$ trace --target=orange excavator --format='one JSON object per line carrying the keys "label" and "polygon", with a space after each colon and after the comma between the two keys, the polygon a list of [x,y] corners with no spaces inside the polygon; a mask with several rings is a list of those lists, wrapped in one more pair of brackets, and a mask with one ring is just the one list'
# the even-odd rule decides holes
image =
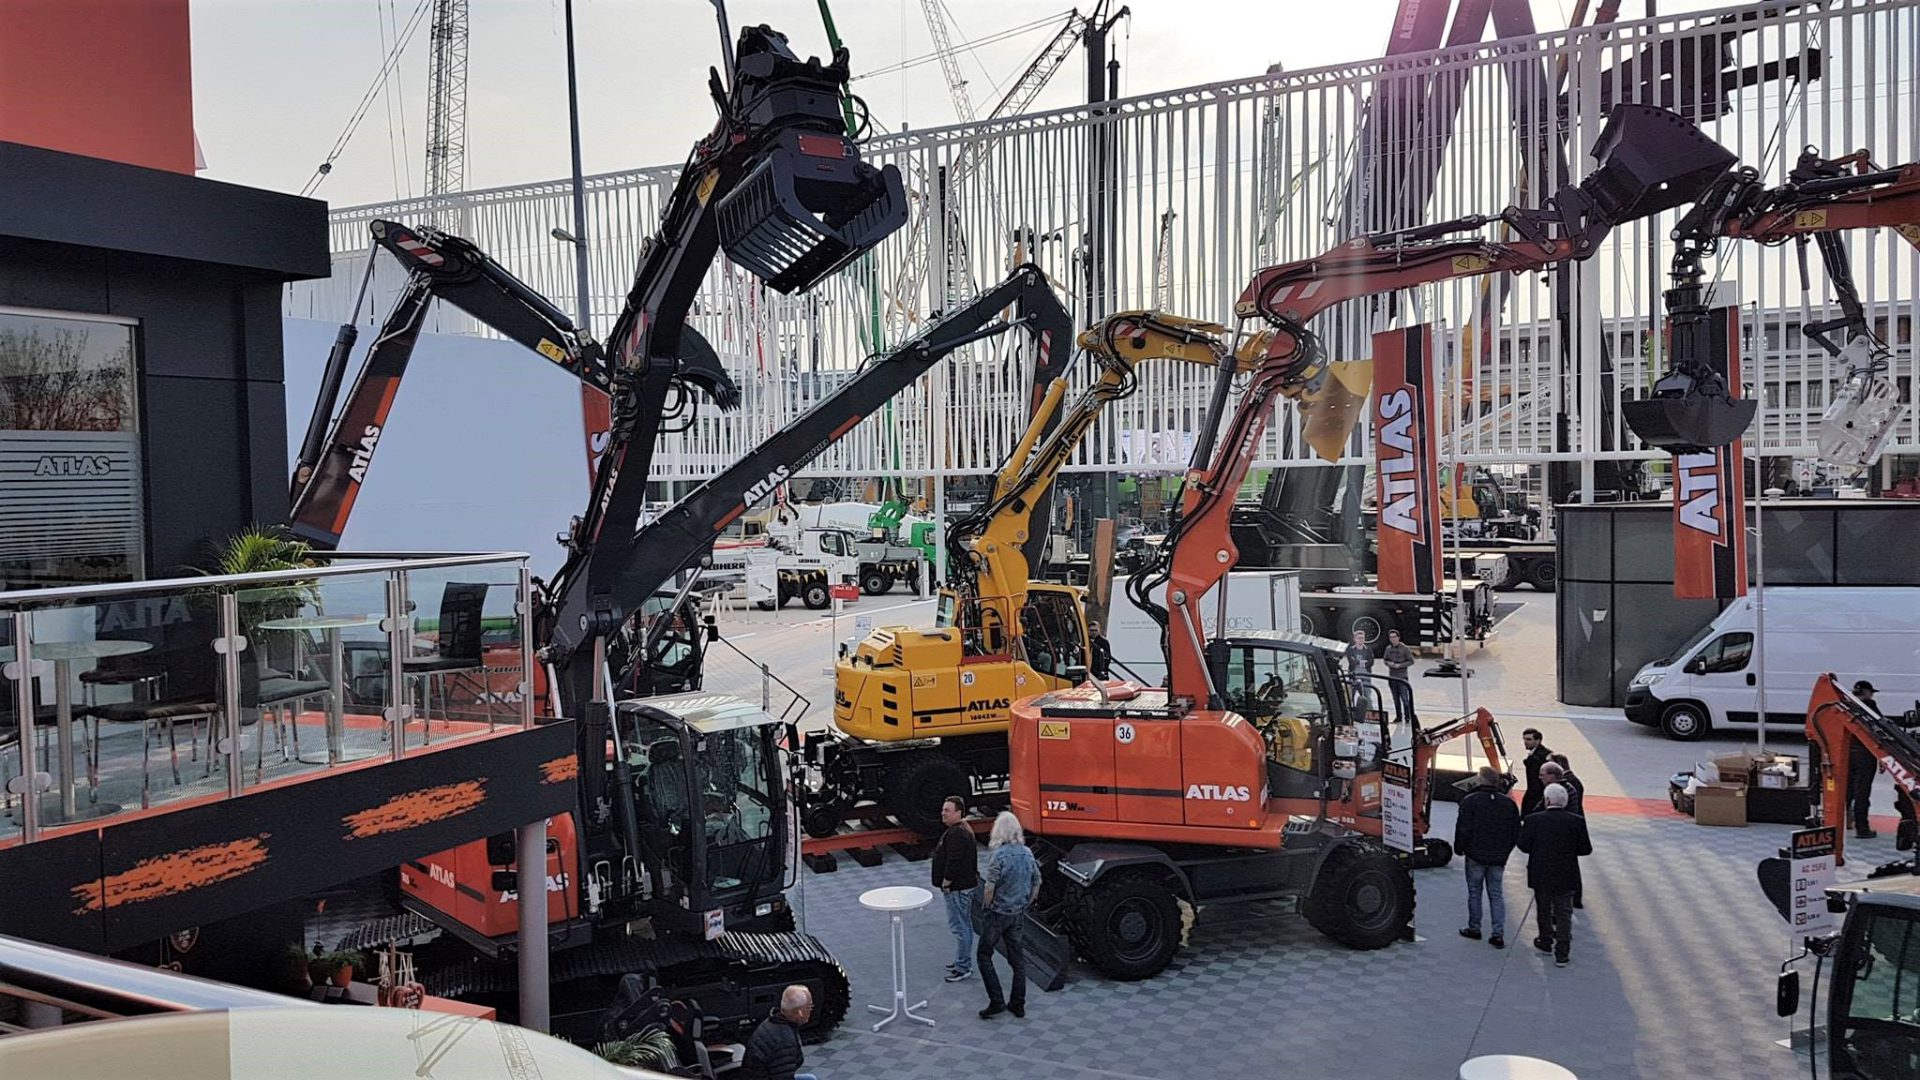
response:
{"label": "orange excavator", "polygon": [[[1350,948],[1381,948],[1410,934],[1415,891],[1408,865],[1388,848],[1413,849],[1421,834],[1436,740],[1476,731],[1497,762],[1498,737],[1485,710],[1434,733],[1395,740],[1372,686],[1339,675],[1342,643],[1283,631],[1238,631],[1210,641],[1198,605],[1238,561],[1229,529],[1232,506],[1278,397],[1314,402],[1306,439],[1324,454],[1363,402],[1364,386],[1328,362],[1308,321],[1343,300],[1457,278],[1541,269],[1592,256],[1613,226],[1689,202],[1734,163],[1731,155],[1677,115],[1650,106],[1618,105],[1594,150],[1601,167],[1536,210],[1519,209],[1357,239],[1315,258],[1261,270],[1241,295],[1236,314],[1261,319],[1273,336],[1222,434],[1218,427],[1234,381],[1230,364],[1222,362],[1173,528],[1156,564],[1134,577],[1129,594],[1160,622],[1170,678],[1165,688],[1088,684],[1015,702],[1010,734],[1012,808],[1041,847],[1047,872],[1036,920],[1114,978],[1145,979],[1165,967],[1181,945],[1180,904],[1295,896],[1312,926]],[[1508,224],[1516,240],[1442,239],[1496,222]]]}

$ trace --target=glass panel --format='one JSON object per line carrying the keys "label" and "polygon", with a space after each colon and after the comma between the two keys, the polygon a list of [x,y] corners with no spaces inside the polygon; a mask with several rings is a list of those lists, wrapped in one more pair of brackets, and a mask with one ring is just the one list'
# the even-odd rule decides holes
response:
{"label": "glass panel", "polygon": [[1860,1076],[1906,1076],[1920,1069],[1920,921],[1886,914],[1873,914],[1856,939],[1858,951],[1852,983],[1843,990],[1850,993],[1846,1020],[1839,1037],[1841,1047]]}
{"label": "glass panel", "polygon": [[763,746],[764,727],[745,727],[705,736],[699,748],[697,774],[700,784],[705,839],[708,845],[707,863],[709,886],[715,893],[760,880],[778,858],[773,849],[776,819],[773,771]]}
{"label": "glass panel", "polygon": [[[1316,774],[1315,757],[1317,739],[1327,724],[1330,710],[1327,692],[1310,657],[1302,653],[1248,645],[1234,645],[1229,652],[1225,689],[1230,708],[1246,717],[1261,732],[1267,743],[1270,762],[1296,774]],[[1290,791],[1287,781],[1275,775],[1269,786],[1276,797]]]}
{"label": "glass panel", "polygon": [[143,505],[134,374],[134,326],[82,318],[0,312],[0,590],[126,581],[142,576]]}
{"label": "glass panel", "polygon": [[518,564],[505,562],[405,572],[404,581],[411,612],[412,647],[402,666],[412,688],[413,719],[407,723],[408,746],[421,746],[442,738],[465,737],[520,723],[527,676],[522,663],[523,620],[515,611],[518,588]]}
{"label": "glass panel", "polygon": [[383,717],[390,686],[389,645],[380,624],[386,613],[386,571],[370,570],[363,573],[273,584],[241,590],[236,594],[239,628],[250,644],[239,658],[243,750],[251,756],[242,773],[249,784],[390,754],[390,733]]}

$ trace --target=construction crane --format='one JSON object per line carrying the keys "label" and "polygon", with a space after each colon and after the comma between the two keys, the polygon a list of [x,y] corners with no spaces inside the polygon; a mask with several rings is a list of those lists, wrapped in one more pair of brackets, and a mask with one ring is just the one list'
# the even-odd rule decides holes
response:
{"label": "construction crane", "polygon": [[431,61],[429,130],[426,157],[426,196],[434,202],[431,212],[435,224],[449,229],[456,224],[447,219],[444,197],[463,189],[466,159],[464,139],[465,131],[468,35],[468,0],[435,0],[433,20],[430,31]]}
{"label": "construction crane", "polygon": [[[986,116],[987,121],[1024,112],[1061,67],[1092,24],[1076,10],[1070,11],[1059,29]],[[917,301],[929,267],[929,214],[915,215],[909,229],[906,255],[888,291],[888,337],[897,337],[923,317]],[[948,252],[964,251],[955,195],[981,159],[985,148],[978,142],[967,145],[946,168],[944,178],[923,178],[922,192],[930,192],[938,181],[946,214],[945,234]],[[948,41],[945,24],[935,6],[940,0],[922,0],[956,107],[964,123],[974,121],[973,106]],[[949,291],[957,286],[952,259],[942,263],[946,279],[938,304],[947,304]]]}
{"label": "construction crane", "polygon": [[1172,223],[1177,214],[1170,209],[1161,213],[1155,251],[1155,280],[1153,303],[1155,310],[1164,311],[1168,309],[1171,287],[1171,233]]}

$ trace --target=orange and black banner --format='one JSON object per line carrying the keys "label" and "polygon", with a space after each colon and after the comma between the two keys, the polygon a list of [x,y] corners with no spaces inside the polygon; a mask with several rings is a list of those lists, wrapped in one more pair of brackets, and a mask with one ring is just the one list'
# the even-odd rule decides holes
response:
{"label": "orange and black banner", "polygon": [[323,772],[300,782],[260,789],[236,798],[213,799],[0,850],[0,933],[96,953],[108,953],[153,942],[177,931],[239,916],[573,809],[578,771],[572,723],[561,722],[496,736],[457,741],[390,763]]}
{"label": "orange and black banner", "polygon": [[1374,377],[1372,416],[1376,456],[1378,511],[1378,586],[1382,592],[1429,595],[1438,592],[1442,578],[1437,499],[1438,483],[1435,438],[1433,339],[1430,326],[1420,325],[1373,335]]}
{"label": "orange and black banner", "polygon": [[[1742,439],[1714,451],[1674,455],[1674,527],[1675,545],[1674,596],[1680,599],[1732,599],[1747,592],[1747,566]],[[1738,306],[1714,307],[1708,318],[1709,363],[1726,377],[1728,387],[1741,387],[1743,374],[1739,346]]]}

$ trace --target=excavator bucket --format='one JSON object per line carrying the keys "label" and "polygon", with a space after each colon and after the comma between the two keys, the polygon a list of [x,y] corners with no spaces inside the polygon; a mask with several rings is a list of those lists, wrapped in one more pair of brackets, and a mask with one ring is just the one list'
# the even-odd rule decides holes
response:
{"label": "excavator bucket", "polygon": [[1724,392],[1703,393],[1691,377],[1677,373],[1656,382],[1653,397],[1620,403],[1622,416],[1635,435],[1648,446],[1679,454],[1710,450],[1733,443],[1749,428],[1757,412],[1758,400],[1733,398]]}
{"label": "excavator bucket", "polygon": [[1736,162],[1736,155],[1715,143],[1690,122],[1672,112],[1649,105],[1619,103],[1612,110],[1591,154],[1601,165],[1581,181],[1580,188],[1595,201],[1598,215],[1615,225],[1653,215],[1696,200],[1709,185]]}
{"label": "excavator bucket", "polygon": [[776,140],[716,207],[721,243],[728,257],[781,294],[807,290],[867,251],[907,222],[908,209],[899,170],[890,164],[878,169],[860,160],[855,143],[833,134],[793,131]]}
{"label": "excavator bucket", "polygon": [[1290,395],[1301,418],[1303,438],[1324,461],[1337,462],[1344,454],[1349,436],[1367,407],[1372,385],[1372,361],[1329,362],[1317,383],[1306,384]]}

